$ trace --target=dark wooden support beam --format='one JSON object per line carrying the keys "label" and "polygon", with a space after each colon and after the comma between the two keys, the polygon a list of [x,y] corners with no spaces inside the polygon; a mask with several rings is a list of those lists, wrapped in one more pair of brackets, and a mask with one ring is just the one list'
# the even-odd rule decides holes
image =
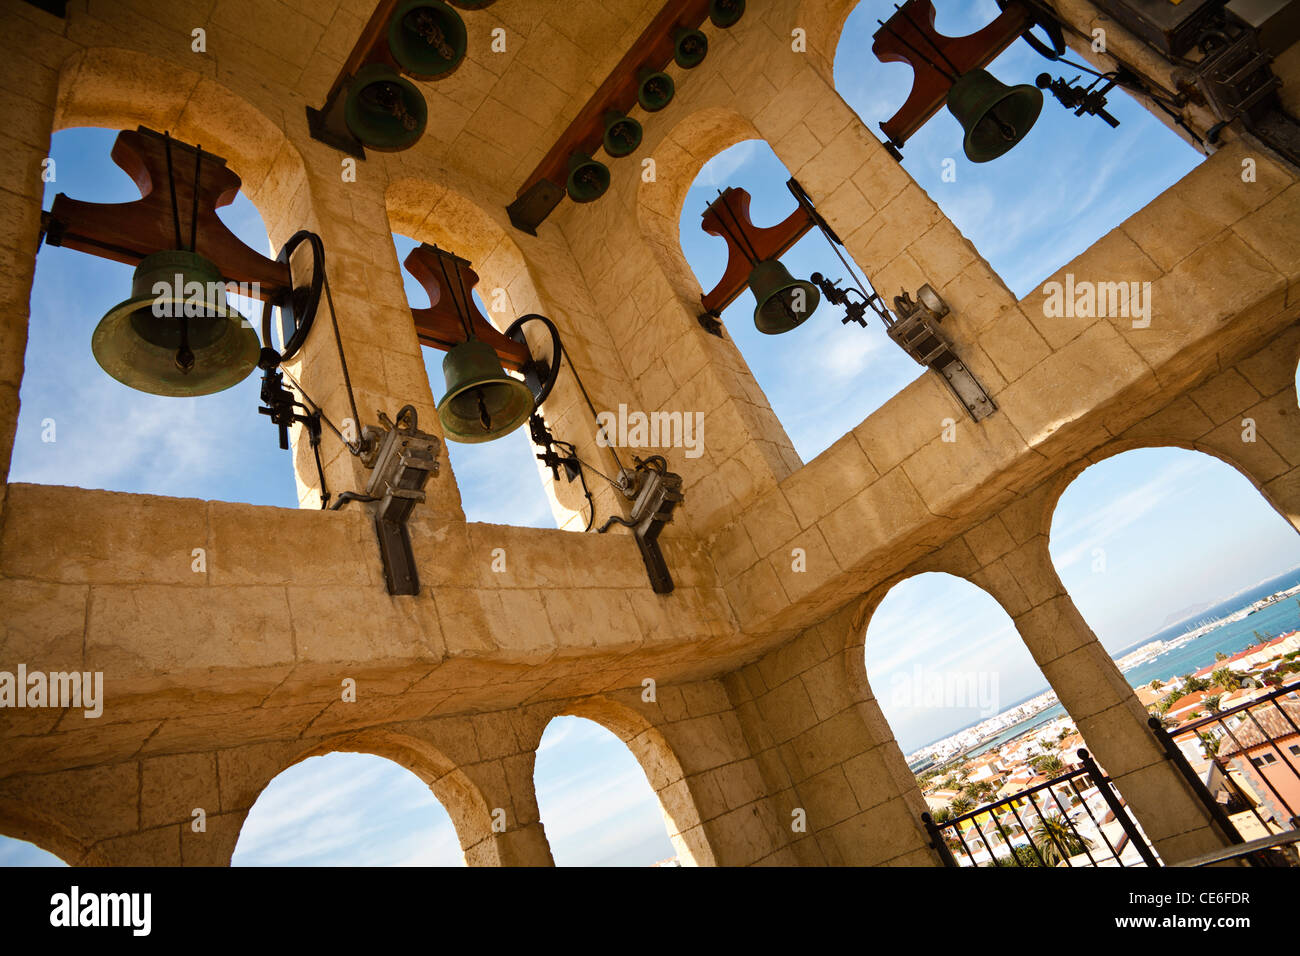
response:
{"label": "dark wooden support beam", "polygon": [[662,71],[673,59],[673,34],[677,28],[697,29],[708,16],[709,0],[669,0],[662,8],[517,191],[517,199],[507,207],[512,224],[522,231],[535,235],[537,227],[563,199],[568,173],[568,159],[575,151],[593,155],[602,147],[605,113],[612,110],[627,114],[637,102],[638,74],[641,70]]}
{"label": "dark wooden support beam", "polygon": [[[504,367],[519,370],[531,359],[526,346],[508,338],[494,327],[477,308],[470,294],[480,279],[468,261],[451,253],[426,243],[412,250],[403,263],[405,268],[421,285],[429,296],[430,308],[410,309],[421,344],[445,351],[468,339],[456,302],[464,301],[476,337],[494,348]],[[451,283],[452,289],[444,288]]]}
{"label": "dark wooden support beam", "polygon": [[705,313],[716,316],[745,289],[754,262],[778,258],[792,246],[816,224],[813,216],[802,203],[785,220],[771,227],[757,227],[752,222],[750,211],[751,195],[743,188],[729,187],[703,212],[701,228],[708,233],[722,238],[728,243],[728,261],[722,277],[715,287],[700,297]]}
{"label": "dark wooden support beam", "polygon": [[[55,197],[50,211],[43,214],[44,240],[51,245],[62,246],[134,266],[148,255],[178,248],[176,222],[168,174],[166,136],[142,127],[119,132],[111,153],[112,160],[130,176],[140,190],[142,198],[126,203],[94,203],[72,199],[61,193]],[[289,266],[257,252],[238,239],[218,217],[216,210],[231,203],[241,187],[241,179],[217,156],[204,150],[198,158],[196,252],[213,262],[227,282],[257,284],[260,299],[278,301],[290,288]],[[175,186],[175,210],[179,214],[181,247],[189,248],[196,183],[196,147],[172,138],[170,142],[172,176]]]}

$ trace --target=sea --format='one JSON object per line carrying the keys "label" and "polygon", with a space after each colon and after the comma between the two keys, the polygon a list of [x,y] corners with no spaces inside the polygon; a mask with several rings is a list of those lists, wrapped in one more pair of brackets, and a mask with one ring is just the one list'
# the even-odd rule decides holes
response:
{"label": "sea", "polygon": [[[1300,628],[1300,595],[1296,595],[1256,611],[1239,621],[1225,624],[1124,673],[1126,678],[1135,689],[1156,679],[1164,681],[1196,671],[1214,661],[1218,652],[1229,656],[1259,642]],[[1169,641],[1214,620],[1224,617],[1269,595],[1300,585],[1300,568],[1295,568],[1230,597],[1224,601],[1115,652],[1111,655],[1117,660],[1155,640]],[[967,757],[974,757],[1064,715],[1064,708],[1058,703],[1013,726],[1007,728],[968,752]],[[1012,709],[1046,691],[1045,687],[1006,708]]]}

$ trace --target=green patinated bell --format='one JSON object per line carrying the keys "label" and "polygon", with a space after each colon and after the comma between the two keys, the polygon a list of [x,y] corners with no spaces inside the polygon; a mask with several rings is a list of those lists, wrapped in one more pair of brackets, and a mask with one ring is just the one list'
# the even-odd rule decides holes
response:
{"label": "green patinated bell", "polygon": [[778,334],[790,331],[804,322],[817,308],[820,298],[817,288],[809,282],[795,279],[780,260],[767,260],[755,265],[747,281],[757,303],[754,314],[755,327],[764,334]]}
{"label": "green patinated bell", "polygon": [[615,158],[624,157],[631,154],[641,145],[644,130],[639,122],[618,111],[610,111],[605,114],[604,123],[603,146],[608,155]]}
{"label": "green patinated bell", "polygon": [[365,147],[379,151],[399,151],[414,145],[423,133],[427,123],[427,104],[418,89],[410,82],[383,64],[371,64],[359,69],[349,86],[345,103],[345,118],[348,128]]}
{"label": "green patinated bell", "polygon": [[194,397],[218,392],[242,382],[256,366],[260,350],[259,338],[247,320],[227,304],[221,273],[211,261],[193,252],[177,250],[157,253],[143,258],[134,271],[131,297],[114,307],[102,318],[92,336],[92,352],[99,365],[117,381],[141,392],[172,397]]}
{"label": "green patinated bell", "polygon": [[588,203],[600,198],[610,186],[610,173],[608,167],[583,153],[574,153],[569,160],[569,173],[566,183],[566,189],[571,200],[577,203]]}
{"label": "green patinated bell", "polygon": [[470,338],[449,350],[442,363],[447,390],[436,407],[447,440],[465,443],[481,443],[504,436],[524,423],[534,411],[534,394],[524,382],[506,374],[493,347],[479,340]]}
{"label": "green patinated bell", "polygon": [[666,107],[671,101],[675,93],[675,83],[667,73],[643,70],[639,73],[638,94],[638,102],[646,112],[656,112]]}
{"label": "green patinated bell", "polygon": [[449,75],[461,64],[467,52],[467,32],[464,22],[458,13],[441,0],[405,0],[396,7],[388,23],[387,36],[389,49],[402,71],[419,80],[434,80]]}
{"label": "green patinated bell", "polygon": [[1038,118],[1043,102],[1043,93],[1034,86],[1026,84],[1008,87],[985,70],[975,69],[961,76],[951,87],[947,96],[947,107],[965,131],[963,146],[967,158],[976,163],[988,162],[999,157],[1023,140]]}
{"label": "green patinated bell", "polygon": [[745,11],[745,0],[711,0],[709,7],[709,19],[714,26],[723,29],[733,26],[741,19]]}
{"label": "green patinated bell", "polygon": [[679,28],[673,33],[674,53],[674,60],[678,66],[684,69],[692,69],[701,64],[707,55],[708,47],[707,37],[700,30]]}

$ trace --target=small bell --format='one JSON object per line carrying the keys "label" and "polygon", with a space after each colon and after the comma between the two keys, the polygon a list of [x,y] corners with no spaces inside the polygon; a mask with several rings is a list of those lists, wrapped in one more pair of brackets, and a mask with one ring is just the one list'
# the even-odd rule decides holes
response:
{"label": "small bell", "polygon": [[714,26],[724,30],[733,26],[740,20],[745,11],[745,0],[711,0],[709,7],[709,19]]}
{"label": "small bell", "polygon": [[640,123],[618,111],[609,111],[605,114],[604,123],[603,145],[607,154],[614,158],[624,157],[634,152],[642,142],[643,130]]}
{"label": "small bell", "polygon": [[707,36],[697,29],[689,29],[679,28],[673,33],[674,55],[674,60],[678,66],[684,69],[692,69],[701,64],[707,55],[708,47]]}
{"label": "small bell", "polygon": [[354,76],[349,86],[345,103],[345,118],[348,128],[365,147],[379,151],[397,151],[411,147],[424,132],[427,121],[427,105],[422,95],[414,85],[385,65],[375,63],[362,67]]}
{"label": "small bell", "polygon": [[638,75],[638,102],[646,112],[656,112],[666,107],[671,101],[675,93],[675,85],[669,74],[642,69]]}
{"label": "small bell", "polygon": [[779,334],[792,330],[804,322],[816,309],[821,298],[817,288],[807,281],[795,279],[780,260],[767,260],[756,263],[747,281],[757,303],[754,314],[755,327],[764,334]]}
{"label": "small bell", "polygon": [[574,153],[569,160],[569,173],[566,184],[566,189],[569,196],[575,203],[588,203],[600,198],[610,186],[610,173],[608,167],[583,153]]}
{"label": "small bell", "polygon": [[389,50],[402,71],[419,80],[433,80],[449,75],[461,64],[467,52],[467,35],[465,25],[459,14],[441,0],[404,0],[395,9],[388,22],[387,36]]}

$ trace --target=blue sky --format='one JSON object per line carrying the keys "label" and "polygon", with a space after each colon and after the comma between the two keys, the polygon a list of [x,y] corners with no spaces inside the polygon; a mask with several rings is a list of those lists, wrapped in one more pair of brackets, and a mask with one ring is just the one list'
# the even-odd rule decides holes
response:
{"label": "blue sky", "polygon": [[[290,455],[278,449],[274,428],[257,413],[259,377],[218,395],[188,400],[152,397],[121,387],[98,368],[87,346],[95,321],[129,293],[130,268],[86,255],[44,246],[38,258],[28,353],[11,480],[295,507]],[[1217,461],[1178,449],[1131,452],[1092,467],[1067,490],[1054,520],[1051,552],[1080,610],[1109,649],[1121,648],[1161,627],[1171,612],[1224,596],[1300,563],[1300,540],[1237,473]],[[1123,123],[1116,131],[1094,117],[1074,118],[1050,97],[1026,141],[994,163],[974,166],[963,157],[957,123],[943,111],[906,144],[904,165],[1020,296],[1195,166],[1201,157],[1126,97],[1115,93],[1110,109]],[[337,754],[305,761],[276,778],[251,812],[236,855],[236,863],[461,864],[447,815],[413,774],[376,756]],[[902,583],[885,598],[866,635],[868,672],[905,751],[972,721],[967,713],[892,707],[881,689],[917,663],[954,672],[996,671],[1001,699],[1009,704],[1045,686],[1010,621],[989,596],[966,582],[928,574]],[[724,322],[806,462],[922,372],[886,338],[873,316],[867,329],[839,324],[839,311],[824,304],[815,317],[777,342],[752,328],[753,299],[746,292],[723,314]],[[556,718],[544,735],[536,772],[539,805],[557,863],[644,865],[672,855],[656,800],[634,758],[613,735],[587,720]],[[710,288],[722,272],[725,244],[699,230],[699,214],[720,188],[737,184],[751,191],[756,224],[772,224],[795,208],[784,183],[789,174],[764,143],[742,143],[710,161],[691,188],[681,216],[683,249],[703,288]],[[554,527],[524,430],[488,445],[447,445],[469,520]],[[903,101],[910,76],[906,66],[877,63],[868,51],[877,20],[893,11],[889,0],[866,0],[851,14],[836,62],[836,86],[872,130]],[[54,138],[57,181],[47,188],[46,209],[55,192],[97,201],[129,201],[138,193],[108,158],[114,131],[70,129]],[[784,257],[795,275],[845,273],[822,237],[813,233]],[[997,14],[993,0],[940,4],[938,28],[951,35],[969,32]],[[1030,82],[1050,64],[1017,42],[989,68],[1006,83]],[[242,195],[222,215],[234,232],[257,249],[268,247],[260,216]],[[49,856],[29,845],[0,838],[0,864],[41,861]],[[435,397],[442,393],[441,352],[425,351]],[[428,304],[424,292],[408,279],[407,293],[416,308]],[[941,181],[942,159],[956,160],[956,182]],[[1106,551],[1107,572],[1091,571],[1092,550]],[[55,420],[57,441],[41,442],[42,421]],[[394,237],[399,259],[414,243]]]}

